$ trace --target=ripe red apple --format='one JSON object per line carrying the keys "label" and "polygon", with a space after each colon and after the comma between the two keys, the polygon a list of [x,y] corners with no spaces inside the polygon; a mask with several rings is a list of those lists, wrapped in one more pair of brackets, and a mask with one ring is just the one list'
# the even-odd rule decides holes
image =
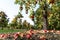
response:
{"label": "ripe red apple", "polygon": [[15,39],[17,38],[19,34],[15,34],[13,35]]}
{"label": "ripe red apple", "polygon": [[30,31],[31,35],[33,32],[32,28]]}
{"label": "ripe red apple", "polygon": [[45,34],[47,31],[48,30],[44,30]]}
{"label": "ripe red apple", "polygon": [[29,38],[32,36],[29,34],[27,34],[26,37]]}
{"label": "ripe red apple", "polygon": [[2,34],[1,37],[3,38],[5,35],[6,34]]}

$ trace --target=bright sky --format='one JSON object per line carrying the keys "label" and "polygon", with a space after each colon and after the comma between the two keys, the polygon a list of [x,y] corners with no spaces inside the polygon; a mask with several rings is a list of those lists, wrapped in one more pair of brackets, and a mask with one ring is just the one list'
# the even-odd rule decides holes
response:
{"label": "bright sky", "polygon": [[[9,19],[10,17],[10,23],[11,21],[14,17],[14,16],[18,14],[19,8],[19,6],[15,4],[14,3],[15,0],[0,0],[0,11],[4,11],[8,16]],[[30,22],[28,23],[33,24],[33,22],[29,17],[28,18],[29,14],[25,14],[25,13],[24,9],[22,13],[24,17],[23,20],[27,20],[27,22]]]}
{"label": "bright sky", "polygon": [[16,5],[14,4],[14,0],[0,0],[0,11],[4,11],[8,16],[10,19],[10,20],[17,14],[19,9],[18,10],[18,5]]}

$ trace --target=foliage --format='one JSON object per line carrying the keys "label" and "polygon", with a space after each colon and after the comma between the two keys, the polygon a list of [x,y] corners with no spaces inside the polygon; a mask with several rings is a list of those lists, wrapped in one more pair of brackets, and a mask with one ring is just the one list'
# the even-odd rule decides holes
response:
{"label": "foliage", "polygon": [[[21,0],[23,1],[19,0],[16,0],[15,3],[20,5],[20,10],[23,10],[23,4],[25,7],[26,12],[31,9],[32,9],[30,13],[31,14],[30,17],[34,22],[36,24],[34,25],[36,28],[39,27],[45,29],[59,29],[60,27],[59,23],[60,25],[60,15],[59,17],[60,13],[60,7],[59,3],[60,5],[60,0],[56,1],[57,0]],[[39,8],[35,11],[34,11],[37,6],[35,5],[39,5]]]}
{"label": "foliage", "polygon": [[3,30],[3,27],[7,27],[9,19],[8,19],[6,14],[4,13],[6,12],[1,11],[0,14],[0,28],[1,26]]}

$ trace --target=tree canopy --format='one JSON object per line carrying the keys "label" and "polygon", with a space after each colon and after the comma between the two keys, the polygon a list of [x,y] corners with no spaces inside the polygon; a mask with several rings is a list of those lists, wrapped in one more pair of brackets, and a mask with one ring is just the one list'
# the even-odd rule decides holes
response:
{"label": "tree canopy", "polygon": [[[31,13],[30,17],[34,22],[35,23],[35,27],[40,27],[41,28],[42,27],[44,29],[55,29],[53,28],[58,29],[60,28],[59,23],[60,25],[60,15],[59,17],[60,13],[60,0],[56,1],[58,0],[15,0],[15,3],[20,5],[20,11],[24,9],[23,4],[25,7],[26,13],[28,13],[28,10],[31,9],[33,10],[31,11],[30,15]],[[35,5],[39,5],[39,8],[35,11],[34,12],[35,7],[38,7]]]}
{"label": "tree canopy", "polygon": [[5,15],[5,12],[1,11],[0,14],[0,28],[1,26],[3,30],[3,27],[7,27],[8,22],[9,18],[8,20],[6,13]]}

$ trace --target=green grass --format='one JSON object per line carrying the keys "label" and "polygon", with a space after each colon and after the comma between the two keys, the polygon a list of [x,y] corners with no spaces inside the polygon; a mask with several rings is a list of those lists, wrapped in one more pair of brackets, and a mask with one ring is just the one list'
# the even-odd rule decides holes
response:
{"label": "green grass", "polygon": [[28,30],[24,29],[5,29],[1,30],[0,28],[0,34],[3,33],[9,33],[20,32],[24,32]]}

